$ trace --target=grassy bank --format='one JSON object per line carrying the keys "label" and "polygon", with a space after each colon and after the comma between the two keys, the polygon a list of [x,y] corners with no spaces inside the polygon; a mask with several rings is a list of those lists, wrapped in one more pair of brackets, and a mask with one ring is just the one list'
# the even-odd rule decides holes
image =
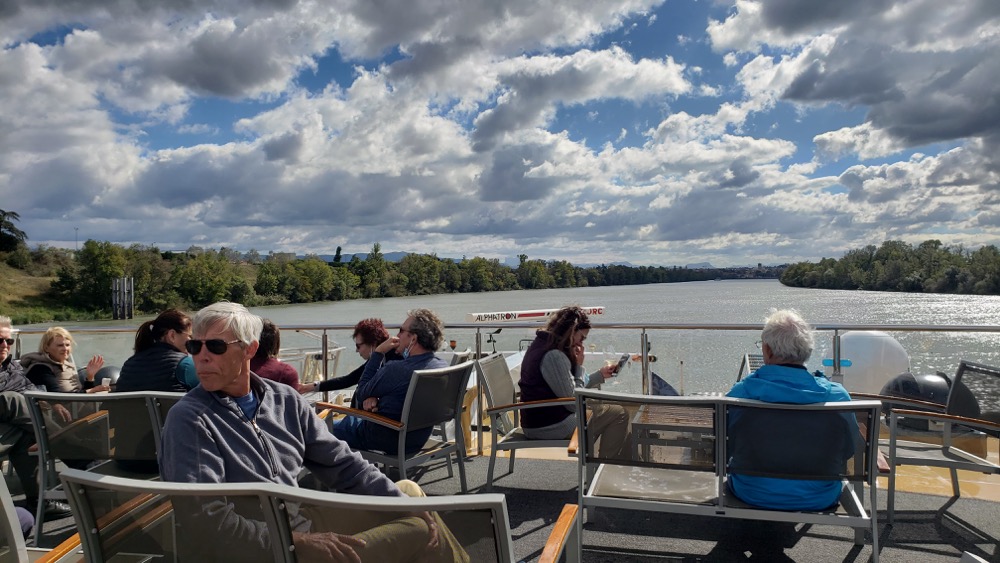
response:
{"label": "grassy bank", "polygon": [[21,270],[13,268],[0,261],[0,314],[11,317],[15,325],[47,322],[92,320],[98,317],[94,313],[81,311],[66,307],[46,295],[51,283],[56,278],[32,276]]}

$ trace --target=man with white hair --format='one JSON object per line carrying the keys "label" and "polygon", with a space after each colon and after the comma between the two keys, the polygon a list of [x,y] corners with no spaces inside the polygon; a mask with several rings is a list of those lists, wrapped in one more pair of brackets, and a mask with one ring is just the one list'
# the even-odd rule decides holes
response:
{"label": "man with white hair", "polygon": [[[814,348],[813,328],[794,310],[777,310],[767,318],[761,337],[761,347],[765,365],[734,385],[726,396],[778,403],[803,404],[850,401],[851,397],[842,385],[829,380],[820,372],[810,373],[805,366]],[[728,484],[733,493],[743,501],[757,506],[786,510],[822,510],[838,503],[843,483],[838,481],[801,480],[760,477],[741,474],[730,474]],[[857,424],[853,417],[846,421],[850,435],[845,436],[845,460],[853,453],[855,440],[860,437]],[[730,424],[739,425],[738,417]]]}
{"label": "man with white hair", "polygon": [[[250,371],[250,362],[258,348],[263,321],[238,303],[220,302],[202,309],[193,318],[192,337],[185,345],[193,357],[200,385],[186,394],[169,412],[165,423],[160,462],[161,477],[166,481],[193,483],[227,483],[268,482],[296,486],[299,474],[307,467],[322,484],[340,493],[385,496],[424,495],[416,484],[405,480],[396,485],[344,443],[333,436],[294,387],[263,379]],[[308,515],[299,513],[291,521],[297,556],[305,560],[357,561],[361,559],[388,561],[420,554],[434,561],[468,561],[468,556],[436,515],[424,513],[390,522],[380,522],[372,515],[370,527],[360,525],[368,520],[361,514],[343,515],[353,526],[366,532],[353,534],[315,528]],[[197,551],[185,555],[190,559],[255,561],[267,556],[271,541],[267,527],[221,500],[185,512],[196,522],[191,531],[215,534],[211,540],[186,542],[182,548]],[[218,531],[227,530],[228,538],[218,538]]]}
{"label": "man with white hair", "polygon": [[[35,434],[28,412],[27,403],[23,393],[37,388],[24,375],[23,369],[12,353],[14,342],[12,320],[8,317],[0,315],[0,455],[7,455],[19,479],[26,498],[25,504],[33,511],[37,504],[38,494],[38,485],[35,473],[37,468],[37,456],[30,455],[28,450],[35,442]],[[46,518],[51,519],[63,518],[71,514],[70,507],[65,503],[49,499],[45,503],[44,510]]]}

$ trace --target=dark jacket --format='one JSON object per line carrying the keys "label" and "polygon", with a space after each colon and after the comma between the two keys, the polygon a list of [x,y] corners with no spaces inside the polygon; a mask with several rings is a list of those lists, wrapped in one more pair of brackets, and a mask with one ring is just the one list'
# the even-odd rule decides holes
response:
{"label": "dark jacket", "polygon": [[9,355],[0,366],[0,392],[5,392],[12,391],[22,393],[29,390],[34,390],[35,386],[24,376],[24,371],[19,361]]}
{"label": "dark jacket", "polygon": [[[545,331],[537,331],[535,339],[526,351],[521,364],[519,387],[521,391],[521,401],[525,402],[554,399],[558,397],[545,380],[541,368],[543,358],[549,352],[548,345],[549,333]],[[540,428],[552,425],[560,422],[571,415],[570,411],[560,406],[521,410],[521,425],[527,428]]]}
{"label": "dark jacket", "polygon": [[[320,382],[317,391],[326,392],[343,389],[357,385],[359,382],[367,364],[362,364],[346,375],[325,380]],[[395,352],[395,350],[390,350],[383,356],[383,363],[402,359],[402,356]],[[352,395],[351,404],[351,408],[359,408],[356,395]]]}
{"label": "dark jacket", "polygon": [[179,364],[187,355],[165,342],[155,342],[153,345],[135,354],[126,360],[121,369],[115,387],[115,392],[138,391],[151,391],[184,392],[188,390],[184,383],[178,380],[177,373]]}

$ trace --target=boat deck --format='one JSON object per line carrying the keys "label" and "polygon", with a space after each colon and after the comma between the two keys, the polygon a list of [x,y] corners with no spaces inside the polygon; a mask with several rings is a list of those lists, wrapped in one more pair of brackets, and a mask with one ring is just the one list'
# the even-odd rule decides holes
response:
{"label": "boat deck", "polygon": [[[587,516],[584,527],[584,562],[648,561],[730,561],[747,559],[769,561],[869,561],[871,545],[854,546],[852,531],[841,527],[799,525],[606,510]],[[946,475],[923,468],[905,467],[900,470],[895,526],[885,524],[884,510],[880,515],[881,562],[956,562],[963,551],[970,551],[989,561],[1000,561],[1000,479],[962,472],[962,499],[950,500],[950,485]],[[518,452],[513,473],[507,473],[507,458],[498,459],[494,492],[506,494],[517,561],[536,561],[563,504],[577,502],[577,465],[564,449],[552,448]],[[459,478],[449,478],[443,462],[420,468],[411,476],[431,495],[458,494]],[[42,547],[53,547],[76,531],[71,518],[45,523]],[[472,455],[466,463],[470,492],[483,491],[489,457]],[[880,480],[879,505],[885,508],[885,478]]]}

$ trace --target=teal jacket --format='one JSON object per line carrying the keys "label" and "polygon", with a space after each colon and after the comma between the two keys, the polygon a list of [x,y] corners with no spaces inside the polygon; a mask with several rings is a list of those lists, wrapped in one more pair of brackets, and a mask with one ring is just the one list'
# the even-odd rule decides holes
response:
{"label": "teal jacket", "polygon": [[[842,385],[830,381],[817,371],[814,375],[805,368],[783,365],[765,365],[749,376],[734,385],[726,396],[752,399],[774,403],[803,404],[850,401],[851,397]],[[842,487],[841,481],[816,481],[770,478],[734,474],[729,476],[728,483],[734,494],[746,503],[762,507],[785,510],[820,510],[830,507],[838,502]],[[850,444],[860,437],[856,421],[850,415],[847,426],[855,434],[845,441]],[[737,420],[730,420],[730,425],[739,424]],[[794,457],[796,452],[788,451],[789,456]]]}

